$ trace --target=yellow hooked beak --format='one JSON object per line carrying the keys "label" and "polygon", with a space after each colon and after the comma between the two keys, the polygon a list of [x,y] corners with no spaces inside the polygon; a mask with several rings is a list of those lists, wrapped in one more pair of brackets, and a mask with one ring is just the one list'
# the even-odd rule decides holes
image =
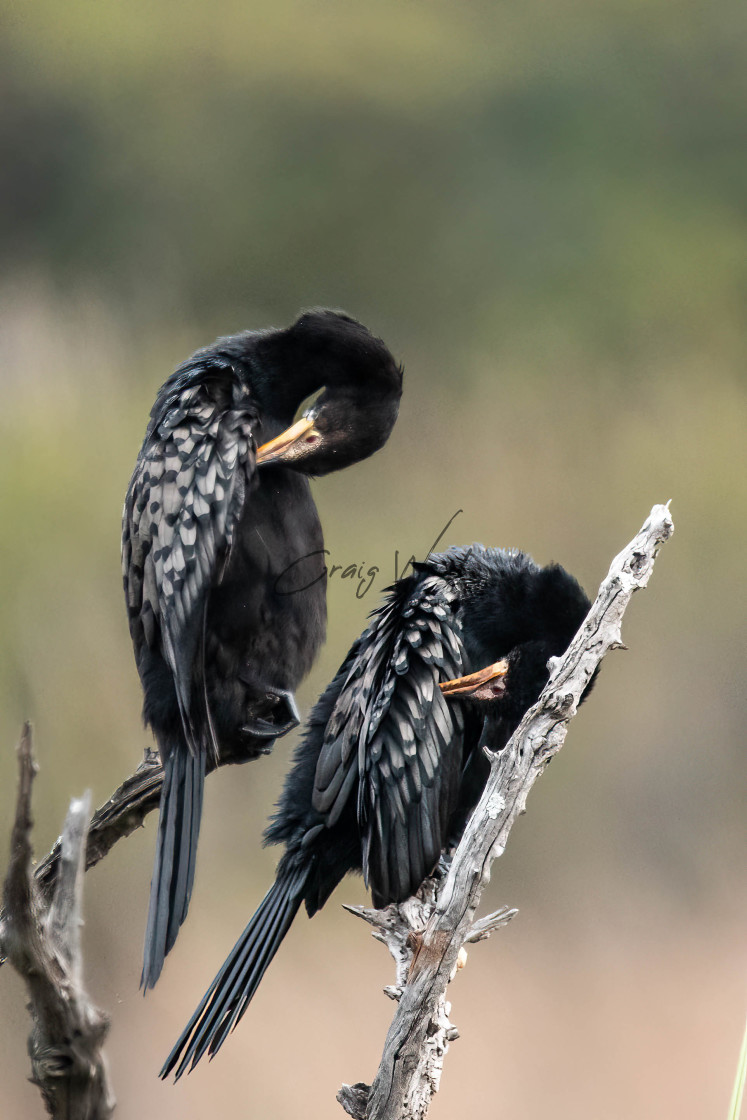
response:
{"label": "yellow hooked beak", "polygon": [[256,460],[257,465],[286,461],[296,459],[308,451],[321,440],[321,435],[314,426],[314,421],[309,418],[302,418],[276,437],[262,445],[257,451]]}
{"label": "yellow hooked beak", "polygon": [[444,682],[439,683],[440,690],[447,698],[458,697],[471,697],[477,699],[493,699],[503,694],[502,680],[508,672],[509,666],[507,660],[502,660],[470,675]]}

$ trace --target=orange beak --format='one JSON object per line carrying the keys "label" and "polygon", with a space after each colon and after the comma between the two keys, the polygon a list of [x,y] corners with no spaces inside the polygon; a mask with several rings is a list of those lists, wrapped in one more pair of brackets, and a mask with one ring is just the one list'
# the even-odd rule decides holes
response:
{"label": "orange beak", "polygon": [[509,666],[507,661],[502,660],[472,674],[452,680],[439,683],[439,687],[444,696],[448,698],[457,697],[487,700],[496,699],[503,695],[505,688],[503,681],[508,672]]}
{"label": "orange beak", "polygon": [[302,418],[277,436],[264,444],[257,450],[256,459],[257,465],[286,461],[300,457],[304,452],[319,442],[321,436],[314,426],[314,421],[309,418]]}

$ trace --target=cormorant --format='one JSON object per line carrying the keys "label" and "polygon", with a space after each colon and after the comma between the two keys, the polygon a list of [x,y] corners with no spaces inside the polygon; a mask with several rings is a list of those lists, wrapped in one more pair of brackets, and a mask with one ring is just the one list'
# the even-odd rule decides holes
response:
{"label": "cormorant", "polygon": [[[122,553],[125,596],[136,660],[144,694],[143,719],[154,731],[165,770],[141,982],[146,990],[155,984],[187,912],[194,876],[206,760],[247,761],[271,750],[274,739],[299,723],[293,692],[311,666],[326,633],[326,594],[322,531],[306,475],[322,475],[364,459],[382,447],[396,422],[403,374],[384,343],[348,315],[327,310],[305,312],[288,329],[247,332],[220,339],[181,364],[159,391],[124,503]],[[291,423],[301,402],[323,389],[299,422]]]}
{"label": "cormorant", "polygon": [[265,840],[286,845],[274,883],[228,957],[163,1067],[162,1078],[176,1068],[177,1079],[207,1051],[213,1056],[243,1014],[302,903],[313,917],[348,871],[362,871],[376,907],[407,899],[436,867],[443,852],[456,844],[490,774],[482,744],[501,750],[548,680],[548,658],[564,653],[587,614],[591,603],[577,581],[558,564],[540,568],[523,552],[474,546],[432,555],[411,574],[394,585],[313,710]]}

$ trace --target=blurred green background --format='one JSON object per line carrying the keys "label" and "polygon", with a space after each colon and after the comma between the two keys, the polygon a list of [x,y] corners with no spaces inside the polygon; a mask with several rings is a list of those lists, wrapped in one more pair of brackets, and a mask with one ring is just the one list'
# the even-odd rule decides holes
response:
{"label": "blurred green background", "polygon": [[[314,485],[333,562],[379,568],[367,596],[336,576],[329,584],[329,643],[299,699],[307,711],[391,578],[411,554],[422,556],[458,509],[443,543],[516,545],[571,569],[591,593],[655,502],[670,500],[678,532],[662,552],[649,590],[632,601],[623,632],[631,651],[611,656],[560,757],[539,784],[494,874],[485,906],[518,905],[521,915],[492,941],[474,948],[450,995],[462,1038],[451,1047],[432,1117],[624,1118],[725,1116],[747,1002],[744,626],[747,226],[747,8],[738,0],[565,0],[488,4],[412,0],[213,3],[3,2],[0,23],[0,257],[0,822],[7,837],[15,786],[14,746],[22,719],[34,719],[39,760],[36,843],[40,854],[57,836],[69,797],[91,786],[97,803],[135,766],[147,741],[119,583],[119,525],[122,500],[156,388],[183,358],[221,332],[288,323],[302,306],[342,306],[384,337],[407,369],[401,419],[386,449],[370,461]],[[86,880],[86,966],[92,997],[114,1017],[108,1050],[121,1120],[336,1116],[339,1083],[372,1079],[393,1008],[379,990],[393,978],[388,956],[338,904],[364,900],[361,883],[349,879],[312,924],[300,917],[244,1021],[218,1058],[175,1087],[155,1080],[161,1061],[270,881],[276,857],[258,842],[295,741],[287,738],[269,759],[210,778],[192,914],[156,990],[144,1001],[137,988],[156,821],[118,847]],[[0,971],[0,1112],[13,1120],[41,1117],[41,1098],[27,1082],[25,992],[7,968]]]}

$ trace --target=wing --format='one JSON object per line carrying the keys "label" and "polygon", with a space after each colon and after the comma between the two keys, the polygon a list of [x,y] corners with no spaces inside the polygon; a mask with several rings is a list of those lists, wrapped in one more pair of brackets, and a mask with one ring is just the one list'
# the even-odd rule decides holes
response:
{"label": "wing", "polygon": [[409,897],[435,866],[445,843],[448,819],[456,803],[462,756],[462,706],[447,704],[437,684],[462,672],[463,652],[453,586],[436,575],[406,579],[397,584],[362,638],[329,719],[316,770],[313,805],[333,826],[357,788],[357,814],[362,839],[364,876],[371,887],[375,906]]}
{"label": "wing", "polygon": [[136,655],[144,645],[161,651],[172,672],[188,743],[193,743],[189,720],[192,672],[210,586],[219,581],[231,547],[233,532],[255,469],[255,429],[258,417],[252,406],[233,409],[227,385],[234,375],[230,366],[212,365],[187,371],[167,382],[159,398],[126,495],[123,519],[122,561],[126,602]]}

